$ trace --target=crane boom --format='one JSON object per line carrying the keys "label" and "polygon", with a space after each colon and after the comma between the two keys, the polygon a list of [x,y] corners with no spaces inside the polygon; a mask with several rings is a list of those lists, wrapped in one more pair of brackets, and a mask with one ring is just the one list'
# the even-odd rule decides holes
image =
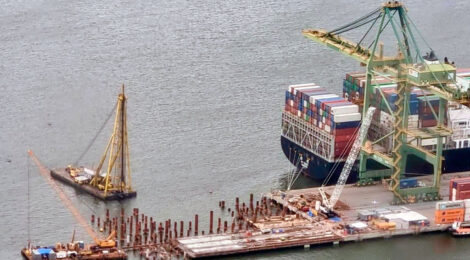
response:
{"label": "crane boom", "polygon": [[97,235],[84,218],[73,205],[72,202],[59,187],[52,179],[49,174],[49,170],[43,165],[35,155],[32,150],[28,150],[28,154],[37,166],[42,176],[47,180],[51,187],[55,190],[63,204],[65,205],[75,218],[77,221],[85,230],[95,242],[99,240]]}
{"label": "crane boom", "polygon": [[323,203],[329,210],[333,210],[333,208],[337,202],[340,196],[348,178],[351,170],[354,164],[361,149],[364,140],[366,136],[370,125],[372,120],[372,117],[376,109],[375,107],[369,107],[366,115],[362,122],[358,135],[357,135],[340,175],[332,195],[331,195],[330,199],[328,199],[323,189],[324,186],[320,187],[319,190],[322,197]]}
{"label": "crane boom", "polygon": [[111,234],[105,239],[100,239],[96,233],[81,214],[79,212],[72,202],[62,190],[52,179],[49,174],[49,170],[43,165],[35,155],[32,150],[28,150],[29,155],[37,166],[42,176],[47,180],[51,187],[55,190],[62,202],[68,209],[70,211],[77,221],[85,230],[88,234],[95,242],[99,247],[104,248],[108,248],[115,247],[116,245],[114,238],[116,234],[116,230],[112,230]]}

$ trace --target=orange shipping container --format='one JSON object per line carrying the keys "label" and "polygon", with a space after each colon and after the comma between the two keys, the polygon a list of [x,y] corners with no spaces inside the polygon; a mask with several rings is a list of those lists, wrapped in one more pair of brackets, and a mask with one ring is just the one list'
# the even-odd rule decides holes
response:
{"label": "orange shipping container", "polygon": [[436,218],[437,216],[441,217],[452,216],[464,215],[464,208],[459,208],[457,209],[440,210],[436,210],[435,213]]}
{"label": "orange shipping container", "polygon": [[464,209],[452,209],[448,210],[436,210],[435,213],[435,223],[438,224],[450,224],[456,221],[463,221],[464,217]]}
{"label": "orange shipping container", "polygon": [[435,224],[451,224],[455,222],[462,222],[463,220],[463,216],[448,216],[446,217],[439,217],[435,219]]}

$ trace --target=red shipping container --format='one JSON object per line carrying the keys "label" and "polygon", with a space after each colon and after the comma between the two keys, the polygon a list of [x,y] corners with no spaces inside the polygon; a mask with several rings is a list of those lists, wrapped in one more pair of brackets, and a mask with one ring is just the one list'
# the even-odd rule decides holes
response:
{"label": "red shipping container", "polygon": [[359,77],[364,77],[367,75],[363,72],[350,72],[352,73],[347,73],[346,76],[346,80],[352,83],[354,83],[354,80]]}
{"label": "red shipping container", "polygon": [[290,111],[291,110],[291,106],[289,104],[285,104],[284,112],[285,111]]}
{"label": "red shipping container", "polygon": [[352,143],[348,141],[344,141],[340,142],[335,142],[335,149],[342,149],[348,146],[348,145],[351,146],[352,146]]}
{"label": "red shipping container", "polygon": [[354,84],[358,86],[362,85],[361,84],[361,80],[365,80],[366,79],[366,75],[359,75],[355,77],[353,77],[354,79]]}
{"label": "red shipping container", "polygon": [[298,112],[297,114],[297,110],[295,106],[291,107],[291,108],[290,112],[294,115],[297,116]]}
{"label": "red shipping container", "polygon": [[347,149],[343,148],[341,149],[335,149],[334,157],[336,158],[340,156],[344,157],[348,157],[347,156],[350,151],[350,148]]}
{"label": "red shipping container", "polygon": [[423,120],[425,119],[421,120],[421,127],[430,127],[435,126],[437,125],[437,121],[434,119]]}
{"label": "red shipping container", "polygon": [[351,139],[355,139],[356,137],[356,135],[335,135],[335,144],[338,143],[339,143],[351,140]]}
{"label": "red shipping container", "polygon": [[323,102],[321,104],[321,109],[325,111],[326,111],[326,109],[327,105],[332,104],[341,103],[345,103],[348,101],[344,100],[337,100],[333,101],[329,101]]}
{"label": "red shipping container", "polygon": [[[331,120],[329,118],[325,118],[325,120],[324,124],[330,126],[331,126]],[[323,121],[323,118],[322,119]]]}
{"label": "red shipping container", "polygon": [[[314,89],[298,90],[296,94],[296,97],[301,98],[303,96],[308,95],[312,95],[316,93],[327,93],[327,91],[323,88],[316,88]],[[304,97],[305,99],[307,98],[305,97]]]}
{"label": "red shipping container", "polygon": [[456,182],[456,184],[454,184],[454,188],[455,187],[460,191],[469,191],[470,189],[470,182],[466,181],[464,182]]}
{"label": "red shipping container", "polygon": [[456,200],[459,200],[470,199],[470,191],[461,191],[463,192],[458,192],[456,195]]}
{"label": "red shipping container", "polygon": [[[432,112],[431,107],[426,105],[427,106],[420,106],[418,110],[419,110],[419,114],[432,114]],[[439,106],[434,106],[432,107],[434,111],[435,112],[437,116],[439,111]]]}
{"label": "red shipping container", "polygon": [[335,129],[334,131],[334,135],[338,136],[341,135],[351,135],[355,133],[355,132],[359,129],[354,127],[354,128]]}
{"label": "red shipping container", "polygon": [[[452,200],[452,191],[454,187],[454,183],[456,184],[455,187],[457,190],[457,184],[470,183],[470,177],[467,177],[465,178],[451,179],[449,183],[449,200]],[[465,192],[465,189],[464,190]]]}

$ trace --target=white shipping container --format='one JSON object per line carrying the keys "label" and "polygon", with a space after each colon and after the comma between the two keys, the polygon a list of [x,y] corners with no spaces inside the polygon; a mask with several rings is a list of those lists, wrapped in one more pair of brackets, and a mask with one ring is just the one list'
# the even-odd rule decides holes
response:
{"label": "white shipping container", "polygon": [[469,215],[465,215],[464,217],[464,221],[470,221],[470,213]]}
{"label": "white shipping container", "polygon": [[465,199],[464,202],[465,207],[468,208],[469,208],[468,212],[470,215],[470,199]]}
{"label": "white shipping container", "polygon": [[[424,146],[436,145],[437,143],[437,138],[433,138],[429,139],[422,139],[421,141],[421,145]],[[444,143],[446,142],[446,138],[444,136],[442,139],[443,144]]]}
{"label": "white shipping container", "polygon": [[361,113],[353,113],[349,114],[335,115],[333,117],[333,121],[336,123],[349,122],[353,121],[357,121],[361,120]]}
{"label": "white shipping container", "polygon": [[288,88],[289,92],[293,93],[294,89],[299,88],[303,88],[307,87],[318,86],[314,83],[308,83],[304,84],[300,84],[290,85]]}
{"label": "white shipping container", "polygon": [[345,106],[340,106],[332,107],[331,110],[331,114],[334,115],[346,114],[355,113],[359,112],[359,108],[358,105],[347,105]]}
{"label": "white shipping container", "polygon": [[[380,84],[380,81],[383,81],[387,78],[383,77],[375,77],[371,79],[371,85],[375,86],[377,83]],[[362,79],[361,81],[360,79],[360,87],[365,88],[366,86],[367,79],[366,81],[366,79]],[[385,84],[388,85],[395,85],[395,87],[398,85],[394,84],[390,83],[391,84]],[[378,85],[381,86],[383,85]]]}
{"label": "white shipping container", "polygon": [[289,100],[289,102],[290,106],[294,106],[294,101],[293,100]]}
{"label": "white shipping container", "polygon": [[315,105],[315,101],[318,99],[329,98],[339,97],[338,95],[334,94],[319,94],[321,95],[314,96],[310,96],[310,99],[309,100],[311,104]]}
{"label": "white shipping container", "polygon": [[469,89],[470,85],[470,80],[468,78],[460,76],[458,76],[457,75],[456,80],[459,86],[461,86],[463,91],[467,91]]}
{"label": "white shipping container", "polygon": [[298,113],[298,117],[301,117],[302,115],[301,111],[298,110],[297,113]]}
{"label": "white shipping container", "polygon": [[[385,88],[389,88],[391,87],[396,88],[397,86],[397,84],[388,84],[384,85],[380,85],[379,87],[380,89]],[[373,91],[374,94],[377,94],[377,90],[378,91],[376,86],[374,86]]]}
{"label": "white shipping container", "polygon": [[436,203],[436,210],[457,209],[460,208],[464,208],[464,204],[463,200],[459,200],[457,201],[441,201]]}
{"label": "white shipping container", "polygon": [[328,125],[324,125],[324,130],[328,132],[329,134],[331,131],[331,127]]}
{"label": "white shipping container", "polygon": [[293,88],[293,92],[290,93],[294,93],[292,94],[297,95],[298,91],[303,91],[315,89],[321,88],[318,86],[311,86],[309,87],[305,87]]}
{"label": "white shipping container", "polygon": [[418,127],[418,122],[408,122],[408,128],[411,129],[417,129]]}

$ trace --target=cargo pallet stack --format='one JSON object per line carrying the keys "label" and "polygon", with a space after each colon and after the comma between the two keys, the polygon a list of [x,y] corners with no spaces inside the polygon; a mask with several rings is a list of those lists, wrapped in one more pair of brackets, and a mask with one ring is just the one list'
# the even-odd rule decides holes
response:
{"label": "cargo pallet stack", "polygon": [[312,84],[291,85],[286,93],[285,112],[288,112],[302,119],[311,125],[332,136],[334,140],[334,159],[346,156],[349,152],[351,146],[350,141],[354,139],[361,122],[361,114],[358,106],[337,95],[333,94],[324,88],[311,83]]}

